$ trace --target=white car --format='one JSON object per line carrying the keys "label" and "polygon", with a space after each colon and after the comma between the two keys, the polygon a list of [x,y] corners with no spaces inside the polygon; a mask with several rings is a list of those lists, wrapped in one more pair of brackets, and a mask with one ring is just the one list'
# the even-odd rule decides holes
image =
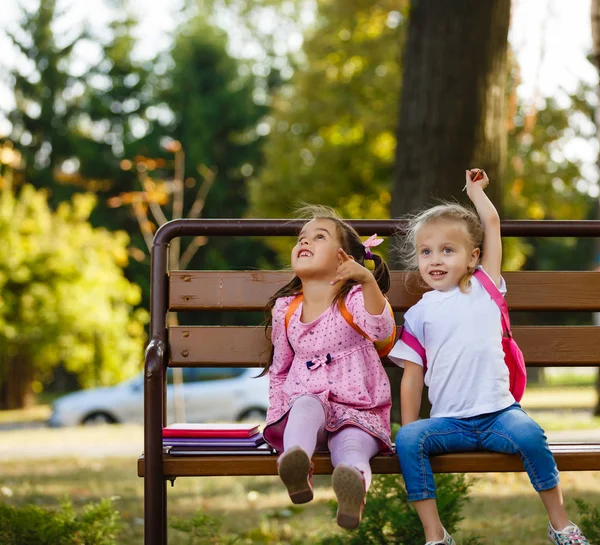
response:
{"label": "white car", "polygon": [[[183,379],[184,419],[188,422],[214,422],[252,420],[257,421],[264,420],[268,406],[268,376],[257,378],[262,369],[252,368],[182,368]],[[104,387],[78,391],[62,396],[55,401],[48,425],[54,427],[84,424],[115,423],[143,423],[143,373],[134,378],[112,387]],[[173,383],[173,369],[168,368],[167,381],[167,419],[169,424],[182,419],[181,413],[175,418],[175,387]]]}

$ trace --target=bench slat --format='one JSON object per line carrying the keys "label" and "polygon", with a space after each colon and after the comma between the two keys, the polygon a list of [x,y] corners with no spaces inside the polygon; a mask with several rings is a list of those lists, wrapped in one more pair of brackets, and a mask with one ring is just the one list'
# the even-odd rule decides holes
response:
{"label": "bench slat", "polygon": [[[165,455],[163,459],[164,474],[166,478],[178,476],[231,476],[276,475],[276,455],[264,456],[185,456],[177,457]],[[517,455],[513,455],[485,452],[473,452],[438,455],[431,458],[433,471],[439,473],[524,472],[523,463]],[[581,470],[585,471],[600,470],[600,443],[588,443],[584,444],[551,444],[550,446],[560,471]],[[398,458],[394,456],[377,456],[370,461],[374,474],[396,474],[400,472]],[[315,454],[313,458],[316,474],[330,474],[333,468],[328,454]],[[144,456],[138,459],[138,476],[144,476]]]}
{"label": "bench slat", "polygon": [[[292,273],[279,271],[172,271],[170,275],[170,291],[169,298],[171,310],[262,310],[269,298],[292,278]],[[600,294],[600,273],[590,272],[519,271],[503,273],[508,285],[507,301],[511,310],[577,310],[600,311],[600,296],[593,297],[589,294]],[[418,301],[422,292],[416,289],[406,290],[406,278],[408,273],[400,271],[392,271],[392,287],[388,295],[395,311],[404,311]]]}
{"label": "bench slat", "polygon": [[[263,327],[233,326],[180,326],[169,328],[170,357],[172,367],[197,365],[210,366],[248,367],[261,366],[268,360],[270,346]],[[600,327],[588,326],[515,326],[513,330],[514,336],[522,350],[528,366],[600,366]]]}

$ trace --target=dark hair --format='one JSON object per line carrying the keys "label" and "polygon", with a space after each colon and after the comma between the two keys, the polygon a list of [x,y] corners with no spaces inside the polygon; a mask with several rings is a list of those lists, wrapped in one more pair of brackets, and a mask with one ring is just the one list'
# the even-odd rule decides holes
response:
{"label": "dark hair", "polygon": [[[309,221],[321,219],[332,220],[336,226],[336,233],[341,243],[342,249],[358,263],[365,266],[365,248],[361,239],[356,230],[345,221],[330,207],[319,205],[307,205],[297,210],[297,217]],[[280,289],[270,298],[265,307],[267,327],[272,323],[271,312],[277,300],[282,297],[302,294],[302,282],[296,275],[292,280]],[[371,253],[375,266],[373,272],[376,281],[383,294],[387,293],[390,288],[390,274],[388,266],[381,256]],[[353,286],[358,283],[351,279],[345,282],[333,300],[332,305],[345,298]],[[269,360],[260,376],[265,375],[273,361],[273,348]]]}
{"label": "dark hair", "polygon": [[[408,270],[418,271],[418,256],[416,244],[416,238],[419,230],[426,225],[441,220],[461,223],[465,226],[468,237],[467,246],[469,250],[480,249],[479,261],[480,263],[483,252],[483,243],[484,233],[481,221],[475,209],[454,202],[443,202],[436,206],[426,209],[407,218],[408,224],[405,235],[400,243],[399,252],[404,263]],[[459,287],[462,292],[468,291],[473,270],[469,270],[459,281]]]}

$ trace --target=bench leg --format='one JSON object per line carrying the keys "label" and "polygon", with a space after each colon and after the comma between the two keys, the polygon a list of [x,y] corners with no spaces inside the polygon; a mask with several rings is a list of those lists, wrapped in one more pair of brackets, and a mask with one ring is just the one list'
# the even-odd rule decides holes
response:
{"label": "bench leg", "polygon": [[144,545],[167,545],[167,527],[166,482],[158,475],[146,473],[144,484],[145,488],[144,493]]}
{"label": "bench leg", "polygon": [[150,343],[146,352],[144,392],[144,448],[145,466],[144,489],[144,545],[167,545],[167,537],[166,510],[167,506],[166,489],[166,483],[164,479],[162,463],[162,429],[164,422],[165,383],[163,379],[164,361],[164,344],[159,340]]}

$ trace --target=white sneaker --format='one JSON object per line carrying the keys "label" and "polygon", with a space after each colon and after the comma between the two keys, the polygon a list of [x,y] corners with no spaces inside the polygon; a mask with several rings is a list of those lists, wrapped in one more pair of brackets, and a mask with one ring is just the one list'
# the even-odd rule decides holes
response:
{"label": "white sneaker", "polygon": [[445,528],[444,529],[444,535],[441,541],[430,541],[425,544],[426,545],[456,545],[456,543],[454,539],[447,532]]}
{"label": "white sneaker", "polygon": [[548,537],[550,541],[556,545],[590,545],[589,542],[581,532],[578,526],[569,521],[570,524],[560,532],[555,530],[550,522],[548,525]]}

